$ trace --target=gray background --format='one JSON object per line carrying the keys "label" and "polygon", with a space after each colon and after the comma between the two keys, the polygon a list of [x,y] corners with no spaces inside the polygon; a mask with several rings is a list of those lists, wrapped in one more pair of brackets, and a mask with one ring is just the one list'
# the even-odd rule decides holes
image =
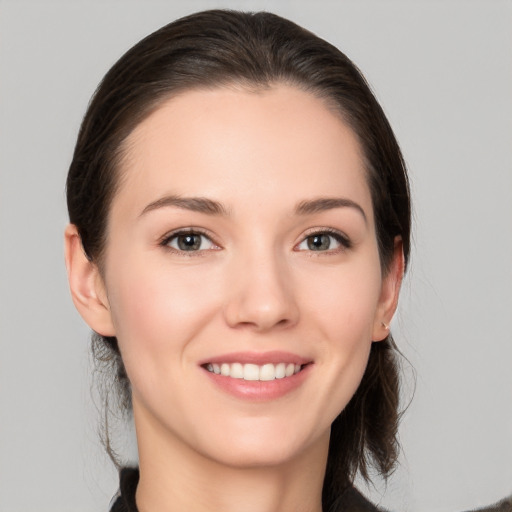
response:
{"label": "gray background", "polygon": [[[0,1],[0,512],[103,511],[117,486],[114,470],[99,446],[96,434],[96,412],[90,398],[88,331],[73,308],[67,288],[62,252],[65,221],[64,181],[79,123],[96,84],[121,53],[148,33],[182,14],[217,6],[274,11],[292,19],[336,44],[358,64],[373,86],[391,120],[410,168],[415,208],[415,244],[412,265],[404,288],[398,317],[392,325],[399,344],[414,366],[418,376],[415,398],[402,423],[401,437],[404,449],[401,466],[385,489],[382,485],[365,490],[374,500],[397,511],[435,512],[463,510],[492,502],[512,492],[512,7],[510,1],[215,1]],[[411,396],[411,384],[404,385],[405,396]],[[406,365],[406,381],[411,383],[411,372]]]}

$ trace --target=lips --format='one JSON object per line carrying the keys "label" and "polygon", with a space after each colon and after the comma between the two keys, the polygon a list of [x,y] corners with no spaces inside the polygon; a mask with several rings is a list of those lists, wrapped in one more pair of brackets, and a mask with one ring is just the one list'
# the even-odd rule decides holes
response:
{"label": "lips", "polygon": [[277,351],[263,353],[249,352],[227,354],[202,361],[200,365],[215,386],[235,397],[247,400],[260,402],[279,398],[291,392],[301,386],[314,365],[312,360],[292,353]]}

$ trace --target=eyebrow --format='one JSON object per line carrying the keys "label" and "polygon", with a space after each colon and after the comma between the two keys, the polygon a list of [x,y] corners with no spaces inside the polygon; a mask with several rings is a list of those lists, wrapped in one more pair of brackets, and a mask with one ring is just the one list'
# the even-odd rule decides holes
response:
{"label": "eyebrow", "polygon": [[[165,207],[174,207],[211,215],[229,216],[229,211],[220,202],[210,199],[202,197],[182,197],[175,195],[167,195],[148,204],[141,213],[141,216],[151,211]],[[295,209],[296,215],[308,215],[338,208],[353,208],[361,214],[366,224],[367,222],[367,217],[362,207],[357,203],[347,198],[329,197],[324,197],[311,200],[305,200],[298,203]]]}
{"label": "eyebrow", "polygon": [[307,215],[321,212],[337,208],[344,208],[348,207],[354,209],[360,213],[367,224],[368,220],[364,209],[359,204],[352,200],[346,198],[330,197],[323,197],[318,199],[301,201],[296,207],[295,212],[300,215]]}
{"label": "eyebrow", "polygon": [[225,207],[221,203],[207,198],[199,197],[182,197],[175,195],[169,195],[161,198],[148,204],[141,213],[141,216],[151,211],[164,207],[174,207],[211,215],[220,215],[227,216],[229,213]]}

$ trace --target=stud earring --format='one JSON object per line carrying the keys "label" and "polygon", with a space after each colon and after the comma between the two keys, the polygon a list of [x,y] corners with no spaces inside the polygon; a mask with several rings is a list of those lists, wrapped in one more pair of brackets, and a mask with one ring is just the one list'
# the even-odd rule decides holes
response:
{"label": "stud earring", "polygon": [[382,321],[381,323],[385,330],[389,330],[389,325]]}

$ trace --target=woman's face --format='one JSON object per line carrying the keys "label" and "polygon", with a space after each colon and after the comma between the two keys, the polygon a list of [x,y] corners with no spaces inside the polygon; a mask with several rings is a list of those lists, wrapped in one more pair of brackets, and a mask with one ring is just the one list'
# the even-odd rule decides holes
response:
{"label": "woman's face", "polygon": [[134,412],[140,446],[174,446],[226,464],[240,466],[279,464],[315,446],[327,446],[330,424],[351,399],[364,373],[372,340],[382,340],[387,334],[381,322],[388,322],[396,304],[397,272],[382,276],[376,239],[372,204],[359,144],[351,130],[321,100],[295,88],[281,85],[257,92],[231,88],[190,91],[167,101],[135,129],[127,141],[119,188],[110,212],[104,271],[104,301],[112,324],[100,334],[116,335],[132,387]]}

